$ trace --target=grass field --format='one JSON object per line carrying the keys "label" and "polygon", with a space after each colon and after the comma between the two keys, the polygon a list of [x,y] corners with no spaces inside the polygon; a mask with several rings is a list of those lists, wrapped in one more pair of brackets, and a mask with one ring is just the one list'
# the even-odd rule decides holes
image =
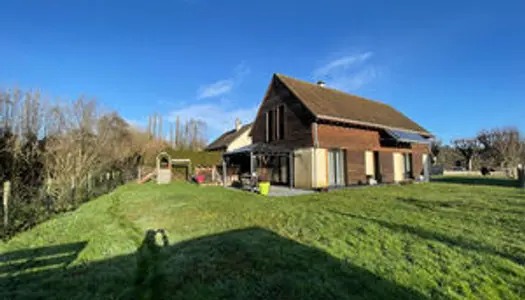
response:
{"label": "grass field", "polygon": [[[525,191],[509,187],[438,182],[436,183],[346,190],[288,198],[268,198],[222,188],[177,184],[163,186],[130,184],[82,206],[76,211],[62,215],[0,245],[0,299],[346,299],[419,299],[442,298],[525,299]],[[150,243],[145,234],[147,229],[165,229],[169,244],[163,247]]]}

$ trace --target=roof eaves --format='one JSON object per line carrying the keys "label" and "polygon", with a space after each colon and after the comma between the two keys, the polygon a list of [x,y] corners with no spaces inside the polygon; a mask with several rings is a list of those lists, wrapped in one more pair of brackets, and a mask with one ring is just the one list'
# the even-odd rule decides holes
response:
{"label": "roof eaves", "polygon": [[385,125],[367,122],[362,121],[358,121],[344,118],[335,117],[324,115],[318,115],[317,118],[332,121],[347,123],[380,128],[385,129],[391,129],[405,131],[420,134],[431,137],[434,137],[434,135],[428,132],[424,131],[417,131],[403,128],[387,126]]}

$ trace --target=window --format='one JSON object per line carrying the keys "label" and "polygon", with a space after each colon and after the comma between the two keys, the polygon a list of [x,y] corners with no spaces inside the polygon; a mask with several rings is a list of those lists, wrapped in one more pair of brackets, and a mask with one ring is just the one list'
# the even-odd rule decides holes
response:
{"label": "window", "polygon": [[280,140],[284,139],[285,133],[285,124],[284,105],[282,105],[277,108],[267,111],[265,115],[266,117],[266,141],[271,142],[275,140]]}
{"label": "window", "polygon": [[278,133],[278,139],[283,140],[285,137],[285,116],[284,111],[285,113],[285,109],[284,105],[280,105],[282,106],[279,106],[277,111],[278,117],[277,115],[278,123]]}
{"label": "window", "polygon": [[267,140],[268,142],[272,142],[275,138],[275,110],[269,110],[267,113]]}
{"label": "window", "polygon": [[329,186],[345,186],[345,175],[346,165],[345,161],[346,153],[343,149],[332,149],[328,151],[328,160],[327,164],[328,170],[327,169],[328,175],[328,182]]}

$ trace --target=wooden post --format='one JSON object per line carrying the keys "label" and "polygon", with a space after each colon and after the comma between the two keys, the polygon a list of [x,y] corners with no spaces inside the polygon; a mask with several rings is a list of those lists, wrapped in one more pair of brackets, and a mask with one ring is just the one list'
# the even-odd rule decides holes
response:
{"label": "wooden post", "polygon": [[250,152],[250,176],[253,176],[254,168],[254,157],[253,152]]}
{"label": "wooden post", "polygon": [[53,182],[52,178],[48,178],[47,181],[46,191],[48,195],[51,194],[52,180]]}
{"label": "wooden post", "polygon": [[76,185],[75,187],[75,178],[73,175],[71,178],[71,197],[73,204],[75,201],[75,195],[76,197],[75,189]]}
{"label": "wooden post", "polygon": [[111,184],[110,179],[110,173],[108,172],[106,172],[106,185],[105,183],[106,191],[105,190],[106,194],[111,189],[110,184]]}
{"label": "wooden post", "polygon": [[288,175],[289,173],[289,178],[290,188],[293,188],[294,186],[294,158],[293,153],[292,151],[289,155],[289,170]]}
{"label": "wooden post", "polygon": [[520,164],[517,169],[518,185],[519,188],[525,188],[525,168]]}
{"label": "wooden post", "polygon": [[250,162],[250,189],[253,193],[255,191],[256,175],[254,175],[255,171],[254,170],[254,156],[253,152],[250,152],[249,156]]}
{"label": "wooden post", "polygon": [[91,173],[88,173],[87,182],[88,180],[87,184],[88,190],[88,194],[90,194],[92,189],[92,177]]}
{"label": "wooden post", "polygon": [[226,162],[224,157],[223,155],[222,164],[223,180],[223,186],[226,187],[227,173],[227,167]]}
{"label": "wooden post", "polygon": [[3,192],[3,204],[4,220],[3,218],[4,225],[4,229],[7,230],[8,224],[8,211],[9,213],[8,207],[10,192],[10,183],[11,182],[7,181],[4,183]]}

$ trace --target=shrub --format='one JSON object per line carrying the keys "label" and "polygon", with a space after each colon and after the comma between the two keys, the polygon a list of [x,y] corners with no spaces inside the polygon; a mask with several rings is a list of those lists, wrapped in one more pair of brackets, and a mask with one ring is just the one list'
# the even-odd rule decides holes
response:
{"label": "shrub", "polygon": [[191,171],[192,173],[195,166],[216,166],[221,164],[222,160],[222,153],[220,152],[190,151],[192,150],[176,150],[172,148],[167,148],[163,150],[163,151],[169,154],[172,159],[191,159],[192,169]]}
{"label": "shrub", "polygon": [[490,175],[490,171],[491,172],[488,168],[484,166],[485,167],[480,168],[482,169],[480,170],[482,175],[485,176]]}

